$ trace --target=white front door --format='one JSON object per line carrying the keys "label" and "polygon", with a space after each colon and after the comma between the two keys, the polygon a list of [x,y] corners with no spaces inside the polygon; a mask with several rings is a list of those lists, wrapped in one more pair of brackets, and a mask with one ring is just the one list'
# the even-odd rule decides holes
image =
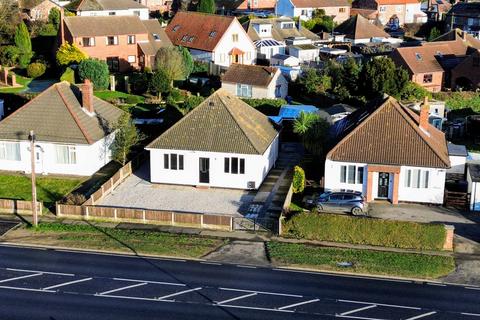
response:
{"label": "white front door", "polygon": [[43,160],[44,154],[42,149],[40,146],[36,146],[35,149],[34,158],[35,156],[35,172],[38,173],[43,173]]}

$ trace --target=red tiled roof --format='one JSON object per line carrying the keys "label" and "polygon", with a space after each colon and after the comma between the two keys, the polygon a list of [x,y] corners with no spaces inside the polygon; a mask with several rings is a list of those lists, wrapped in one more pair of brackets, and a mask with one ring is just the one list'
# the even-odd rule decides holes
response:
{"label": "red tiled roof", "polygon": [[436,56],[443,55],[443,56],[450,55],[455,55],[455,53],[448,44],[438,44],[436,45],[410,47],[404,47],[395,49],[392,53],[391,58],[398,64],[400,64],[409,69],[412,74],[434,72],[442,72],[444,71],[437,59]]}
{"label": "red tiled roof", "polygon": [[291,0],[295,7],[300,8],[312,8],[333,7],[345,7],[345,6],[349,7],[351,6],[348,0]]}
{"label": "red tiled roof", "polygon": [[409,4],[420,3],[420,1],[416,0],[377,0],[375,1],[379,4],[377,5],[392,5]]}
{"label": "red tiled roof", "polygon": [[450,168],[450,163],[446,142],[444,134],[429,124],[425,133],[419,126],[419,116],[409,109],[399,104],[395,99],[390,97],[386,101],[364,120],[344,138],[327,154],[327,158],[334,161],[339,161],[387,165],[401,165],[436,168]]}

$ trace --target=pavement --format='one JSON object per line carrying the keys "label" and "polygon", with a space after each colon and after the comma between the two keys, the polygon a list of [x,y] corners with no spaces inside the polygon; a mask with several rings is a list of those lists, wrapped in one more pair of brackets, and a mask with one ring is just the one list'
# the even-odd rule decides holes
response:
{"label": "pavement", "polygon": [[190,261],[178,259],[158,259],[135,256],[78,252],[66,250],[49,250],[0,245],[0,318],[12,320],[21,319],[176,319],[252,319],[349,319],[382,320],[446,319],[473,320],[480,318],[480,287],[448,285],[436,283],[339,275],[324,273],[244,265],[235,265],[209,261]]}
{"label": "pavement", "polygon": [[267,258],[264,242],[247,241],[235,240],[221,247],[216,251],[209,254],[203,258],[207,260],[219,262],[232,263],[261,266],[269,266],[270,262]]}

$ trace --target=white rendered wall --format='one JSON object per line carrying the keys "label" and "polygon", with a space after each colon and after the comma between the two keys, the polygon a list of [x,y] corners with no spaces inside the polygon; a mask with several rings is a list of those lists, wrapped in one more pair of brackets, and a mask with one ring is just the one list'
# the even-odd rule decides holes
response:
{"label": "white rendered wall", "polygon": [[462,156],[449,156],[451,167],[450,169],[447,169],[447,173],[453,173],[464,174],[465,172],[466,161],[466,157]]}
{"label": "white rendered wall", "polygon": [[[229,67],[232,62],[230,59],[230,54],[233,48],[237,48],[244,52],[243,57],[243,61],[240,63],[249,65],[254,64],[256,57],[256,50],[255,46],[241,25],[238,21],[233,21],[218,43],[213,52],[212,58],[214,63],[220,66]],[[234,34],[238,34],[238,41],[234,42],[232,35]]]}
{"label": "white rendered wall", "polygon": [[135,11],[139,11],[140,13],[139,18],[142,20],[148,20],[149,18],[149,12],[148,8],[143,8],[145,9],[138,9],[116,10],[110,10],[88,11],[81,11],[77,12],[78,17],[79,16],[109,16],[110,11],[111,12],[115,12],[115,16],[131,16],[135,15]]}

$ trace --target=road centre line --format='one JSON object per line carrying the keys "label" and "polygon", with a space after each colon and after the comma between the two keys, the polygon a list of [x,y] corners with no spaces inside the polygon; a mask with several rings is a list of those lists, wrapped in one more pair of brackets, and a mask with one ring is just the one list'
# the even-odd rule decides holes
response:
{"label": "road centre line", "polygon": [[311,300],[305,301],[289,305],[278,308],[280,310],[282,310],[292,308],[294,307],[303,305],[320,301],[320,299],[313,299]]}
{"label": "road centre line", "polygon": [[261,294],[270,295],[283,296],[290,297],[294,297],[303,298],[303,296],[301,295],[290,294],[280,293],[270,292],[258,291],[250,290],[238,289],[230,288],[220,287],[217,289],[221,290],[230,291],[254,293]]}
{"label": "road centre line", "polygon": [[463,315],[472,316],[476,317],[480,317],[480,314],[470,313],[460,313]]}
{"label": "road centre line", "polygon": [[7,268],[4,270],[13,271],[24,272],[39,273],[52,275],[69,276],[75,276],[74,274],[64,273],[51,272],[35,270],[19,269],[11,268]]}
{"label": "road centre line", "polygon": [[414,320],[427,317],[429,316],[438,313],[435,311],[431,311],[433,312],[429,312],[421,315],[416,316],[406,319],[407,320]]}
{"label": "road centre line", "polygon": [[71,281],[59,284],[44,288],[44,290],[56,289],[57,288],[69,285],[83,282],[88,281],[94,279],[90,277],[88,278],[87,278]]}
{"label": "road centre line", "polygon": [[123,287],[107,291],[97,294],[99,295],[108,295],[108,294],[120,291],[145,285],[148,283],[144,282],[141,282],[143,283],[139,283],[128,286]]}
{"label": "road centre line", "polygon": [[33,277],[43,275],[42,273],[34,273],[36,274],[32,274],[21,276],[16,277],[12,278],[5,279],[0,281],[0,283],[4,283],[6,282],[18,280]]}
{"label": "road centre line", "polygon": [[346,315],[344,316],[340,315],[335,315],[335,317],[340,318],[356,319],[359,320],[388,320],[386,319],[375,318],[365,317],[358,316]]}
{"label": "road centre line", "polygon": [[345,312],[344,312],[339,315],[344,316],[349,315],[355,313],[370,309],[377,307],[377,305],[371,305],[367,306],[359,308]]}
{"label": "road centre line", "polygon": [[258,293],[251,293],[247,294],[236,297],[226,300],[221,301],[216,303],[218,305],[224,304],[230,302],[235,301],[249,297],[258,295],[256,294]]}
{"label": "road centre line", "polygon": [[221,305],[215,305],[213,306],[222,307],[234,308],[243,309],[255,310],[266,311],[279,312],[290,313],[294,313],[294,311],[292,310],[283,310],[267,308],[257,307],[243,306],[235,305],[231,305],[223,304]]}
{"label": "road centre line", "polygon": [[398,305],[388,304],[369,302],[360,301],[350,300],[346,300],[340,299],[336,301],[348,303],[364,304],[369,305],[375,305],[380,306],[397,308],[406,309],[416,310],[420,310],[423,308],[417,307],[406,306]]}
{"label": "road centre line", "polygon": [[182,291],[168,295],[162,297],[158,297],[157,300],[162,300],[176,296],[184,294],[195,291],[201,290],[203,288],[201,287],[191,289]]}
{"label": "road centre line", "polygon": [[186,286],[186,284],[179,283],[161,282],[157,281],[141,280],[136,279],[120,278],[113,278],[113,280],[121,281],[134,282],[139,282],[153,284],[165,285],[180,286]]}

